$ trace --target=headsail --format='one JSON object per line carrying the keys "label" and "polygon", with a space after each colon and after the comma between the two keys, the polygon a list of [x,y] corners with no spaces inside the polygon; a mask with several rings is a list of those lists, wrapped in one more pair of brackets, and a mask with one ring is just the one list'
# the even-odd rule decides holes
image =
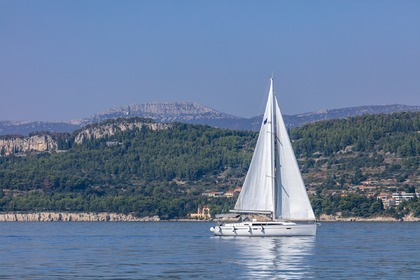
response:
{"label": "headsail", "polygon": [[301,174],[297,162],[289,136],[276,98],[275,99],[276,130],[277,152],[276,182],[277,184],[277,204],[275,214],[275,219],[299,221],[315,221],[315,216],[311,206]]}

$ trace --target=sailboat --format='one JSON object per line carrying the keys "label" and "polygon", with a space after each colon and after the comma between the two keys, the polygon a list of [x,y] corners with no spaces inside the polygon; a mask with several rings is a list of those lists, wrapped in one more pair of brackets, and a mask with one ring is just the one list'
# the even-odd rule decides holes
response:
{"label": "sailboat", "polygon": [[274,81],[271,77],[268,99],[257,142],[252,159],[239,196],[232,212],[241,217],[238,222],[228,223],[220,223],[209,229],[217,236],[312,236],[316,235],[317,224],[296,159],[274,91]]}

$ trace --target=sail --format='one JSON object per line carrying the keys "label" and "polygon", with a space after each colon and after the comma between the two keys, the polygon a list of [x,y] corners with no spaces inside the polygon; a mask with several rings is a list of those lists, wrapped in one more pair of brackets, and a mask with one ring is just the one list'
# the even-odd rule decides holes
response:
{"label": "sail", "polygon": [[274,127],[273,116],[274,112],[273,105],[274,100],[273,95],[273,88],[271,83],[269,95],[257,142],[254,152],[242,189],[235,206],[234,210],[241,212],[268,212],[272,213],[274,208],[274,198],[273,194],[274,186],[274,163],[272,159],[274,152],[273,133]]}
{"label": "sail", "polygon": [[275,99],[276,133],[277,148],[276,157],[276,185],[276,201],[277,201],[274,218],[282,220],[303,221],[315,221],[315,216],[310,203],[306,190],[297,162],[285,124],[276,97]]}
{"label": "sail", "polygon": [[274,95],[273,80],[271,79],[269,95],[254,154],[240,194],[236,203],[234,210],[236,212],[259,213],[273,213],[273,220],[304,221],[315,221],[315,216],[310,203],[306,190],[294,153],[278,103]]}

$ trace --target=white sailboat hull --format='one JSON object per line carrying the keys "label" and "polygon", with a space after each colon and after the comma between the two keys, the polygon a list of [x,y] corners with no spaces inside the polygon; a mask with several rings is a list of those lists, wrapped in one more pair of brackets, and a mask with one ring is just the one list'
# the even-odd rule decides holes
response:
{"label": "white sailboat hull", "polygon": [[265,223],[257,222],[247,222],[245,223],[229,223],[222,225],[216,226],[209,229],[217,236],[255,236],[259,237],[264,236],[316,236],[317,223],[300,224],[296,223],[278,222],[269,222]]}

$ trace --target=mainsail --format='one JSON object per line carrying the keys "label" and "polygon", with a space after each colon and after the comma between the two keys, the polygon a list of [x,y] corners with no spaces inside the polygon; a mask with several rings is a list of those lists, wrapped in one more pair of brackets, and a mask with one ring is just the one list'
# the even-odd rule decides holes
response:
{"label": "mainsail", "polygon": [[274,112],[273,103],[273,90],[271,85],[269,93],[269,96],[264,115],[257,142],[254,152],[242,189],[235,206],[234,210],[242,212],[265,212],[272,213],[274,208],[274,161],[270,160],[274,153],[273,133],[274,129],[273,116]]}
{"label": "mainsail", "polygon": [[235,206],[234,211],[238,212],[257,213],[271,213],[274,220],[301,221],[316,221],[294,153],[280,109],[276,98],[274,94],[273,79],[271,79],[268,99],[256,146],[242,189]]}

